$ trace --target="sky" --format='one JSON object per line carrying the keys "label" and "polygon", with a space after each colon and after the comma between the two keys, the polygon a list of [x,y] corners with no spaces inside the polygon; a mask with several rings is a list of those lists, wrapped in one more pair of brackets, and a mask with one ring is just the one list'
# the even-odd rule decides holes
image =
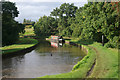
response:
{"label": "sky", "polygon": [[50,12],[52,12],[54,8],[59,7],[60,7],[61,4],[66,3],[74,3],[75,6],[80,7],[84,6],[84,4],[87,4],[87,0],[10,0],[8,1],[15,2],[16,3],[16,7],[17,7],[19,12],[19,16],[15,18],[15,20],[20,22],[21,23],[22,23],[24,19],[31,19],[33,21],[38,21],[40,17],[45,16],[43,15],[49,16],[50,14]]}

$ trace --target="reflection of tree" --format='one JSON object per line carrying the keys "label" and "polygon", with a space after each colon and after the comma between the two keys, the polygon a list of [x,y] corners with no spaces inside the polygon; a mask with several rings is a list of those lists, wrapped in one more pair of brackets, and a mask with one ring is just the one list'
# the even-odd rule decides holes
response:
{"label": "reflection of tree", "polygon": [[41,40],[39,45],[35,50],[36,52],[41,53],[43,53],[50,52],[54,49],[56,48],[51,47],[50,42],[46,41],[43,40],[42,42]]}

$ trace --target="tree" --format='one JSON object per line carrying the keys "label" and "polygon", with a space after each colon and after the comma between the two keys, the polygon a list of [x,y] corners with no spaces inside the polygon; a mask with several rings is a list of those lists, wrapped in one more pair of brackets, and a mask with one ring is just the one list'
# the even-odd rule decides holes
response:
{"label": "tree", "polygon": [[[67,29],[65,29],[71,25],[71,21],[74,21],[75,19],[75,14],[77,9],[76,5],[75,7],[73,3],[71,4],[67,3],[63,3],[60,7],[55,9],[51,12],[51,16],[55,16],[57,20],[58,20],[58,28],[57,28],[60,34],[60,35],[64,35],[62,34],[66,31],[64,30],[69,30]],[[62,33],[63,30],[65,31],[63,32]],[[58,18],[59,19],[57,19],[57,18]],[[67,32],[68,32],[69,31],[67,31]]]}
{"label": "tree", "polygon": [[55,34],[57,32],[56,28],[57,30],[57,23],[55,19],[55,18],[49,16],[47,17],[48,16],[44,16],[40,18],[38,22],[35,23],[34,28],[35,34],[39,37],[44,37]]}
{"label": "tree", "polygon": [[24,25],[26,23],[26,19],[24,19],[23,22]]}
{"label": "tree", "polygon": [[[118,5],[119,7],[120,3],[112,5],[110,2],[88,2],[88,4],[86,4],[78,9],[77,8],[74,4],[65,3],[60,6],[59,8],[55,8],[51,13],[51,17],[46,17],[48,16],[41,17],[37,23],[35,28],[38,33],[36,34],[40,34],[41,32],[41,35],[44,34],[48,33],[51,34],[53,28],[57,29],[58,30],[54,33],[58,34],[59,31],[59,35],[71,37],[79,37],[79,39],[91,39],[98,42],[102,42],[102,35],[104,35],[104,42],[107,43],[111,43],[109,44],[113,46],[111,47],[116,47],[118,39],[119,39],[120,29],[119,24],[120,14],[119,16],[118,11],[120,11]],[[58,27],[54,27],[55,25]],[[51,24],[54,23],[54,25]],[[50,27],[51,25],[52,27]],[[115,8],[116,7],[118,8]]]}
{"label": "tree", "polygon": [[24,19],[23,22],[23,24],[27,25],[31,25],[34,26],[35,22],[30,20]]}
{"label": "tree", "polygon": [[22,25],[22,24],[15,21],[14,18],[18,16],[19,13],[16,6],[15,7],[15,3],[9,2],[2,2],[2,12],[3,10],[2,17],[2,41],[3,47],[5,45],[9,45],[15,43],[19,38],[19,33],[24,32],[24,25]]}
{"label": "tree", "polygon": [[[117,13],[117,9],[118,8],[114,9],[115,4],[113,7],[111,3],[105,2],[107,3],[103,2],[95,2],[91,3],[89,2],[88,4],[84,5],[84,7],[78,9],[76,13],[75,22],[76,24],[80,24],[79,25],[78,29],[81,29],[80,32],[81,30],[81,34],[79,36],[82,40],[82,38],[85,39],[92,39],[99,42],[102,42],[102,38],[101,40],[102,35],[104,35],[105,41],[106,42],[110,41],[111,42],[115,42],[114,40],[118,41],[119,33],[120,28],[118,27],[119,23],[119,19],[118,21],[119,15]],[[75,36],[75,32],[73,30],[73,32]],[[77,31],[76,29],[75,31]],[[80,27],[82,28],[79,28]]]}

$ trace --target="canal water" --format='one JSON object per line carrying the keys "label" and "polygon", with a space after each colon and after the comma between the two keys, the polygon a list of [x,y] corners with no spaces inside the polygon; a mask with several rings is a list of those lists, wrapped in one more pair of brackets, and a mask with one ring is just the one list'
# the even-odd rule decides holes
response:
{"label": "canal water", "polygon": [[34,78],[43,76],[48,75],[53,75],[57,74],[70,72],[75,64],[82,59],[85,55],[85,53],[84,52],[80,50],[81,49],[77,47],[64,44],[51,43],[47,41],[41,41],[41,42],[36,49],[35,49],[30,52],[23,55],[10,58],[3,59],[2,72],[3,77],[8,78]]}

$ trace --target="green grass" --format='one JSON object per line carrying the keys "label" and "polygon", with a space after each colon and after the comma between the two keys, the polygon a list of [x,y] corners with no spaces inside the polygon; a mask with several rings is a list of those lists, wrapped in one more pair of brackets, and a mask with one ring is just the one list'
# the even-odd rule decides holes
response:
{"label": "green grass", "polygon": [[101,43],[98,43],[91,40],[71,40],[74,42],[78,44],[87,45],[90,47],[92,47],[94,50],[95,48],[96,54],[97,52],[96,57],[96,64],[93,70],[91,76],[90,74],[89,78],[118,78],[118,73],[119,75],[118,68],[118,50],[116,49],[114,49],[103,47]]}
{"label": "green grass", "polygon": [[26,28],[25,31],[24,35],[34,35],[34,31],[33,28]]}
{"label": "green grass", "polygon": [[20,38],[19,41],[15,42],[18,44],[34,44],[38,42],[36,39],[26,38]]}
{"label": "green grass", "polygon": [[34,35],[34,31],[33,27],[31,28],[25,28],[25,33],[24,34],[20,34],[20,37],[25,36],[34,36],[35,34]]}
{"label": "green grass", "polygon": [[97,55],[96,64],[94,69],[90,77],[91,79],[91,77],[102,78],[118,78],[118,54],[117,50],[113,49],[115,50],[111,49],[109,49],[104,47],[99,43],[95,43],[90,46],[92,46],[98,51]]}
{"label": "green grass", "polygon": [[6,54],[12,52],[20,50],[31,47],[38,43],[38,41],[34,39],[26,38],[20,38],[19,41],[15,42],[17,43],[12,45],[2,47],[1,50],[2,48],[2,54]]}

